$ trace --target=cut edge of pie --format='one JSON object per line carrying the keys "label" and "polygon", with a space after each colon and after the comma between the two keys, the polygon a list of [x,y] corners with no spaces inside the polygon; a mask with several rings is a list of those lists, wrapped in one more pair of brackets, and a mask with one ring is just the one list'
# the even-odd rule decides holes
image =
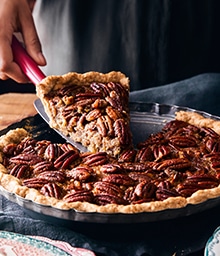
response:
{"label": "cut edge of pie", "polygon": [[[61,76],[49,76],[42,80],[36,87],[37,96],[39,97],[49,118],[49,123],[51,127],[57,129],[65,135],[70,137],[73,141],[81,143],[85,147],[91,152],[96,152],[103,151],[114,156],[118,155],[122,149],[132,146],[132,136],[129,127],[130,120],[128,103],[129,91],[129,79],[123,73],[114,71],[105,74],[98,72],[91,71],[83,74],[71,72]],[[67,89],[70,87],[72,91],[68,96]],[[91,84],[95,84],[92,89]],[[65,91],[61,96],[61,91]]]}

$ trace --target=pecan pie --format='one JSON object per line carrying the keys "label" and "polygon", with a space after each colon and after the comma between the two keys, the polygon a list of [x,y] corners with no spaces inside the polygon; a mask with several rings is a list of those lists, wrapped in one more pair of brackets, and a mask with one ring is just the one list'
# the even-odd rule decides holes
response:
{"label": "pecan pie", "polygon": [[197,204],[220,196],[220,137],[219,132],[220,122],[205,118],[195,113],[181,111],[176,113],[176,119],[167,123],[161,131],[148,137],[135,148],[125,148],[117,157],[105,152],[90,152],[82,153],[68,143],[60,144],[44,140],[38,141],[30,136],[25,129],[12,130],[0,138],[0,185],[9,191],[39,203],[53,206],[62,209],[74,209],[86,212],[123,213],[153,212],[167,209],[184,207],[188,204]]}
{"label": "pecan pie", "polygon": [[132,144],[132,139],[129,127],[129,110],[128,106],[129,86],[129,80],[123,73],[114,71],[106,74],[95,72],[89,72],[82,74],[72,72],[61,76],[50,76],[44,79],[41,83],[36,86],[37,94],[44,106],[46,112],[50,120],[50,126],[60,131],[65,135],[69,135],[74,142],[79,142],[91,152],[98,152],[103,151],[114,156],[118,155],[122,149],[129,148]]}

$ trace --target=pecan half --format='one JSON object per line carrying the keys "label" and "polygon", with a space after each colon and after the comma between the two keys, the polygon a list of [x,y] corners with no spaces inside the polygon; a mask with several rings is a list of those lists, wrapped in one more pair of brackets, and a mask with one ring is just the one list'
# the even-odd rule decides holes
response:
{"label": "pecan half", "polygon": [[62,198],[63,190],[62,188],[55,183],[48,183],[44,185],[40,190],[40,192],[46,196],[53,197],[58,198],[56,199],[60,199]]}
{"label": "pecan half", "polygon": [[74,168],[66,173],[67,177],[72,179],[81,181],[83,182],[89,180],[92,176],[93,170],[90,168],[86,166],[78,166]]}
{"label": "pecan half", "polygon": [[100,110],[101,109],[94,109],[92,110],[87,114],[85,118],[86,118],[87,121],[93,121],[99,118],[102,114]]}
{"label": "pecan half", "polygon": [[48,181],[44,179],[36,178],[31,178],[23,180],[23,185],[28,187],[30,188],[41,189],[42,186],[48,183]]}
{"label": "pecan half", "polygon": [[136,156],[137,151],[134,149],[127,149],[123,151],[122,152],[119,156],[118,159],[119,162],[133,162]]}
{"label": "pecan half", "polygon": [[55,169],[54,168],[53,163],[49,161],[42,161],[34,165],[33,166],[33,173],[36,175],[40,173],[46,171]]}
{"label": "pecan half", "polygon": [[93,200],[93,193],[91,191],[79,190],[80,191],[76,191],[66,194],[63,198],[63,200],[69,203],[72,202],[78,202],[76,201],[85,202],[92,202]]}
{"label": "pecan half", "polygon": [[22,152],[23,156],[25,154],[30,154],[35,155],[36,154],[35,147],[34,149],[33,145],[30,145],[26,147],[22,150],[21,154]]}
{"label": "pecan half", "polygon": [[98,131],[103,137],[110,136],[114,136],[114,132],[113,123],[111,119],[106,115],[102,115],[104,116],[100,116],[97,120],[96,126]]}
{"label": "pecan half", "polygon": [[64,182],[66,177],[64,172],[62,171],[57,170],[55,171],[45,171],[40,173],[37,177],[38,179],[42,179],[46,180],[50,182]]}
{"label": "pecan half", "polygon": [[100,194],[116,195],[118,196],[123,194],[123,190],[121,189],[116,185],[112,183],[103,181],[99,181],[94,183],[94,190],[93,192],[95,195]]}
{"label": "pecan half", "polygon": [[36,141],[35,139],[30,138],[26,138],[22,140],[17,147],[17,152],[21,152],[27,148],[29,148],[31,146],[33,148],[35,147]]}
{"label": "pecan half", "polygon": [[109,117],[113,120],[116,121],[117,119],[121,117],[121,115],[119,111],[118,110],[113,108],[114,107],[109,106],[106,108],[106,112]]}
{"label": "pecan half", "polygon": [[50,143],[45,150],[44,155],[45,158],[51,160],[53,160],[59,157],[63,152],[58,144]]}
{"label": "pecan half", "polygon": [[154,197],[155,192],[157,188],[158,187],[154,184],[150,182],[144,181],[141,182],[135,187],[134,192],[139,198],[150,198]]}
{"label": "pecan half", "polygon": [[80,113],[84,112],[83,111],[83,109],[89,109],[91,105],[94,102],[95,98],[85,98],[81,100],[80,100],[75,103],[75,107],[77,108],[77,112]]}
{"label": "pecan half", "polygon": [[64,153],[65,152],[72,150],[76,152],[77,153],[79,153],[78,149],[75,148],[72,144],[68,143],[63,143],[65,144],[61,144],[60,147]]}
{"label": "pecan half", "polygon": [[119,98],[116,93],[117,92],[113,91],[110,93],[110,96],[108,96],[105,98],[106,100],[110,105],[111,106],[116,109],[120,112],[123,111],[122,105]]}
{"label": "pecan half", "polygon": [[94,82],[90,84],[90,86],[93,90],[95,93],[101,93],[105,98],[108,94],[109,95],[110,92],[108,87],[104,84],[102,83],[98,83]]}
{"label": "pecan half", "polygon": [[165,170],[166,168],[170,168],[175,170],[179,170],[180,171],[190,167],[191,166],[191,162],[187,159],[183,158],[173,158],[175,159],[171,159],[165,160],[159,163],[156,163],[153,168],[155,170],[162,171],[160,170]]}
{"label": "pecan half", "polygon": [[131,142],[131,135],[129,131],[130,131],[130,129],[128,123],[125,122],[124,119],[117,119],[114,123],[113,128],[114,126],[114,130],[116,137],[120,138],[119,139],[121,144],[125,146],[125,145],[129,145]]}
{"label": "pecan half", "polygon": [[208,188],[214,187],[218,185],[218,180],[215,176],[208,174],[204,174],[202,175],[194,175],[187,177],[187,178],[184,183],[185,184],[191,184],[198,186],[203,189]]}
{"label": "pecan half", "polygon": [[156,161],[159,161],[160,159],[165,157],[169,155],[170,153],[171,155],[171,150],[169,146],[163,145],[159,145],[161,146],[155,146],[153,150],[153,153]]}
{"label": "pecan half", "polygon": [[56,94],[60,96],[64,96],[68,95],[69,96],[73,94],[73,92],[78,90],[78,87],[74,85],[70,84],[72,85],[66,85],[60,88],[55,94],[56,96]]}
{"label": "pecan half", "polygon": [[67,122],[69,123],[71,119],[72,124],[74,119],[75,126],[79,118],[79,114],[76,112],[74,112],[75,108],[75,107],[71,105],[69,106],[68,106],[61,110],[61,114],[62,116],[66,121]]}
{"label": "pecan half", "polygon": [[123,196],[124,200],[128,201],[129,203],[136,202],[138,201],[138,197],[137,196],[134,192],[135,187],[131,186],[133,187],[129,187],[125,190],[124,197]]}
{"label": "pecan half", "polygon": [[27,178],[29,176],[30,172],[30,170],[29,165],[23,164],[18,164],[20,165],[16,165],[10,170],[10,174],[18,178],[18,179]]}
{"label": "pecan half", "polygon": [[189,125],[187,122],[179,120],[173,120],[171,121],[166,124],[165,125],[162,130],[164,132],[168,132],[172,131],[173,133],[179,129],[185,127]]}
{"label": "pecan half", "polygon": [[110,82],[105,85],[112,91],[115,91],[117,95],[119,95],[123,100],[125,97],[125,101],[128,97],[128,91],[119,83]]}
{"label": "pecan half", "polygon": [[182,196],[186,197],[190,196],[195,192],[198,190],[202,189],[206,189],[211,188],[218,186],[218,181],[214,176],[210,175],[206,174],[208,175],[197,175],[189,176],[183,183],[178,185],[177,188],[177,192],[181,194]]}
{"label": "pecan half", "polygon": [[42,161],[42,158],[35,154],[21,153],[23,154],[20,154],[11,158],[10,157],[10,162],[13,163],[18,164],[22,164],[33,165],[37,163]]}
{"label": "pecan half", "polygon": [[79,153],[73,150],[70,150],[65,152],[57,158],[54,162],[55,169],[56,168],[64,168],[64,169],[69,167],[72,163],[78,159],[79,159]]}
{"label": "pecan half", "polygon": [[142,198],[138,197],[136,193],[133,191],[135,191],[135,187],[128,187],[130,188],[126,189],[124,196],[124,199],[130,203],[131,204],[140,204],[146,202],[148,202],[154,199],[152,198]]}
{"label": "pecan half", "polygon": [[173,136],[169,138],[169,143],[182,148],[187,147],[195,147],[197,146],[197,142],[196,139],[192,136]]}
{"label": "pecan half", "polygon": [[144,147],[140,149],[137,152],[135,161],[137,162],[141,162],[152,161],[154,160],[154,156],[153,152],[150,147]]}
{"label": "pecan half", "polygon": [[156,197],[157,199],[162,201],[170,197],[176,197],[181,195],[174,189],[165,189],[159,188],[156,192]]}
{"label": "pecan half", "polygon": [[118,164],[109,163],[109,164],[102,165],[100,168],[100,171],[104,173],[110,173],[108,174],[122,172],[123,170],[122,166],[121,166]]}
{"label": "pecan half", "polygon": [[34,148],[36,152],[39,156],[43,157],[46,149],[49,144],[50,144],[52,143],[46,140],[41,140],[43,141],[37,141],[35,145],[35,148]]}
{"label": "pecan half", "polygon": [[107,154],[104,152],[97,152],[99,153],[89,154],[83,159],[83,163],[86,165],[91,166],[96,166],[101,165],[106,163],[108,159],[107,158]]}

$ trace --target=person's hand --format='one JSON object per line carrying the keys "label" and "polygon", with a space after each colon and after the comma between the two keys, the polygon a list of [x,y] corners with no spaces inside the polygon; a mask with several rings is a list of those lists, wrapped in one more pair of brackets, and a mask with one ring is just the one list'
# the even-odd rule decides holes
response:
{"label": "person's hand", "polygon": [[[25,83],[29,81],[27,77],[23,74],[20,68],[13,60],[13,55],[11,46],[12,38],[14,32],[21,32],[26,49],[28,53],[38,65],[42,66],[46,65],[46,61],[42,53],[41,49],[41,45],[37,34],[32,15],[31,10],[31,6],[29,6],[28,0],[1,0],[0,3],[0,79],[5,80],[10,78],[20,83]],[[34,1],[30,1],[31,4]]]}

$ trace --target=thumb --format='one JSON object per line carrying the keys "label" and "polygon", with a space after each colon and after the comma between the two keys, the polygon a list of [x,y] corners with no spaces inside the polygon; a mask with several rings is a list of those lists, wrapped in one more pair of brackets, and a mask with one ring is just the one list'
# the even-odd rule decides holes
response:
{"label": "thumb", "polygon": [[47,65],[46,64],[46,60],[43,54],[41,49],[41,45],[38,37],[36,33],[26,35],[28,34],[24,33],[23,35],[24,41],[25,46],[28,53],[38,65],[43,66]]}

